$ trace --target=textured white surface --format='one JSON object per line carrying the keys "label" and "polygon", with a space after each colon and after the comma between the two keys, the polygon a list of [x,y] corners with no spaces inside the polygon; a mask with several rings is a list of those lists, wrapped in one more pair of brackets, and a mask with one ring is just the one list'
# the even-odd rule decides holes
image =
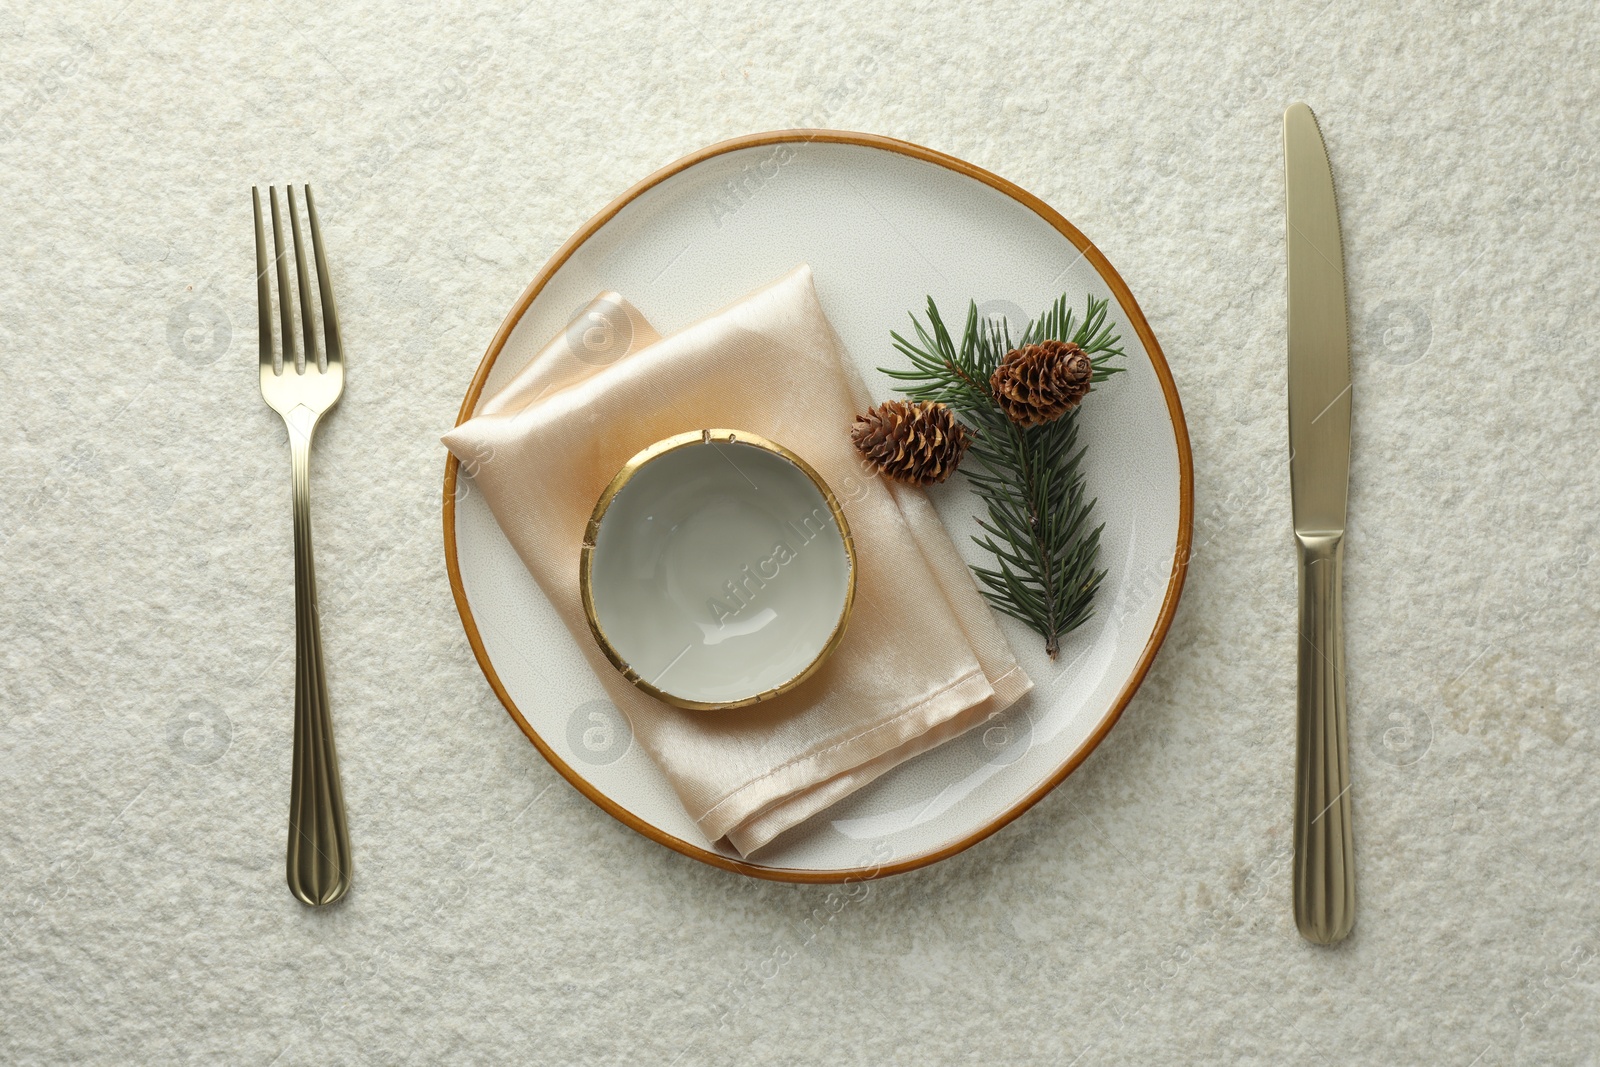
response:
{"label": "textured white surface", "polygon": [[[1288,3],[1251,11],[1188,3],[932,5],[546,5],[476,14],[454,6],[187,8],[116,2],[72,12],[12,3],[0,17],[0,412],[6,494],[0,506],[0,811],[0,1058],[8,1062],[1014,1062],[1587,1062],[1600,1052],[1596,692],[1596,469],[1597,25],[1586,5]],[[1184,393],[1197,466],[1196,562],[1171,638],[1121,726],[1065,786],[996,838],[928,871],[848,890],[757,884],[679,858],[604,817],[546,768],[488,692],[455,618],[440,561],[438,434],[506,307],[548,254],[615,191],[685,152],[738,132],[805,124],[871,129],[932,145],[998,171],[1054,203],[1107,252],[1141,300]],[[1294,637],[1284,444],[1280,109],[1298,96],[1317,107],[1340,184],[1349,266],[1356,400],[1347,599],[1360,899],[1355,935],[1331,952],[1299,942],[1287,909]],[[355,889],[340,908],[309,914],[281,884],[293,660],[286,453],[279,424],[255,394],[247,187],[285,179],[317,182],[338,272],[351,386],[318,443],[314,491],[327,649],[357,864]]]}

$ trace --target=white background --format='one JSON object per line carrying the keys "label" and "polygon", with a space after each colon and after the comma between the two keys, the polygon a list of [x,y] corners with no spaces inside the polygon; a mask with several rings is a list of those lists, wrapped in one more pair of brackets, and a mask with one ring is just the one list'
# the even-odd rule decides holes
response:
{"label": "white background", "polygon": [[[1585,5],[1297,3],[1242,10],[1195,3],[575,5],[189,5],[115,2],[69,11],[13,2],[0,15],[0,658],[0,1058],[8,1062],[475,1062],[723,1063],[1584,1062],[1600,1052],[1596,808],[1596,371],[1597,25]],[[889,133],[970,159],[1043,196],[1094,240],[1127,279],[1167,353],[1184,400],[1196,455],[1196,556],[1180,612],[1149,679],[1111,737],[1061,789],[990,841],[932,869],[846,891],[751,882],[683,859],[614,823],[557,778],[503,713],[470,655],[443,571],[438,443],[496,326],[542,261],[612,195],[680,155],[735,134],[803,124]],[[1318,109],[1338,180],[1347,249],[1356,403],[1346,601],[1359,883],[1357,931],[1331,951],[1300,942],[1289,912],[1295,598],[1285,463],[1281,109],[1296,97]],[[256,389],[249,186],[294,180],[316,185],[343,318],[350,386],[317,442],[313,491],[325,637],[358,875],[342,906],[307,912],[282,884],[293,676],[287,447]]]}

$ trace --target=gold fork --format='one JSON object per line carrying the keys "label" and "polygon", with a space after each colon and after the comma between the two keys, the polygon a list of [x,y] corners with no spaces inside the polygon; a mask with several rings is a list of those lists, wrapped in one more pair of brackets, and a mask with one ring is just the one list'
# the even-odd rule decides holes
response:
{"label": "gold fork", "polygon": [[[291,447],[296,613],[296,674],[293,761],[286,876],[293,895],[308,905],[325,905],[342,898],[349,886],[351,871],[350,846],[330,713],[321,642],[311,534],[309,458],[314,431],[321,417],[335,405],[343,392],[344,366],[337,314],[311,189],[305,186],[305,199],[314,257],[324,337],[323,358],[320,362],[315,341],[314,312],[293,187],[285,188],[297,277],[304,359],[298,357],[284,238],[276,190],[269,186],[274,254],[269,264],[258,188],[253,188],[259,313],[260,388],[265,402],[284,419]],[[276,366],[271,295],[268,278],[275,262],[282,338],[281,370]]]}

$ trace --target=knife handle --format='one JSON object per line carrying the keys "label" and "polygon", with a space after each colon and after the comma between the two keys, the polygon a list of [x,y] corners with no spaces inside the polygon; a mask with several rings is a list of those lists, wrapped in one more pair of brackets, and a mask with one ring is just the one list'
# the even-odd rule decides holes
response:
{"label": "knife handle", "polygon": [[1298,719],[1293,881],[1295,919],[1301,935],[1316,944],[1332,944],[1344,938],[1353,926],[1355,891],[1342,623],[1342,533],[1296,534],[1299,568]]}

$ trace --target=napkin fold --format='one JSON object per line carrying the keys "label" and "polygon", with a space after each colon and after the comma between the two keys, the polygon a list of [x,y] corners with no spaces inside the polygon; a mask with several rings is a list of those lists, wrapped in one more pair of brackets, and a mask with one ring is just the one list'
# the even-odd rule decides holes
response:
{"label": "napkin fold", "polygon": [[[638,310],[616,293],[601,294],[471,418],[443,436],[536,581],[554,605],[602,684],[709,841],[724,840],[744,856],[899,764],[995,715],[1032,688],[924,492],[881,479],[864,470],[847,433],[855,414],[871,405],[871,398],[824,314],[805,265],[669,338],[660,338]],[[639,450],[670,435],[708,427],[743,429],[780,443],[803,457],[835,491],[852,529],[857,555],[857,591],[844,639],[816,674],[793,690],[751,707],[710,712],[675,709],[632,686],[603,656],[588,629],[579,594],[579,557],[585,525],[601,492],[620,467]]]}

